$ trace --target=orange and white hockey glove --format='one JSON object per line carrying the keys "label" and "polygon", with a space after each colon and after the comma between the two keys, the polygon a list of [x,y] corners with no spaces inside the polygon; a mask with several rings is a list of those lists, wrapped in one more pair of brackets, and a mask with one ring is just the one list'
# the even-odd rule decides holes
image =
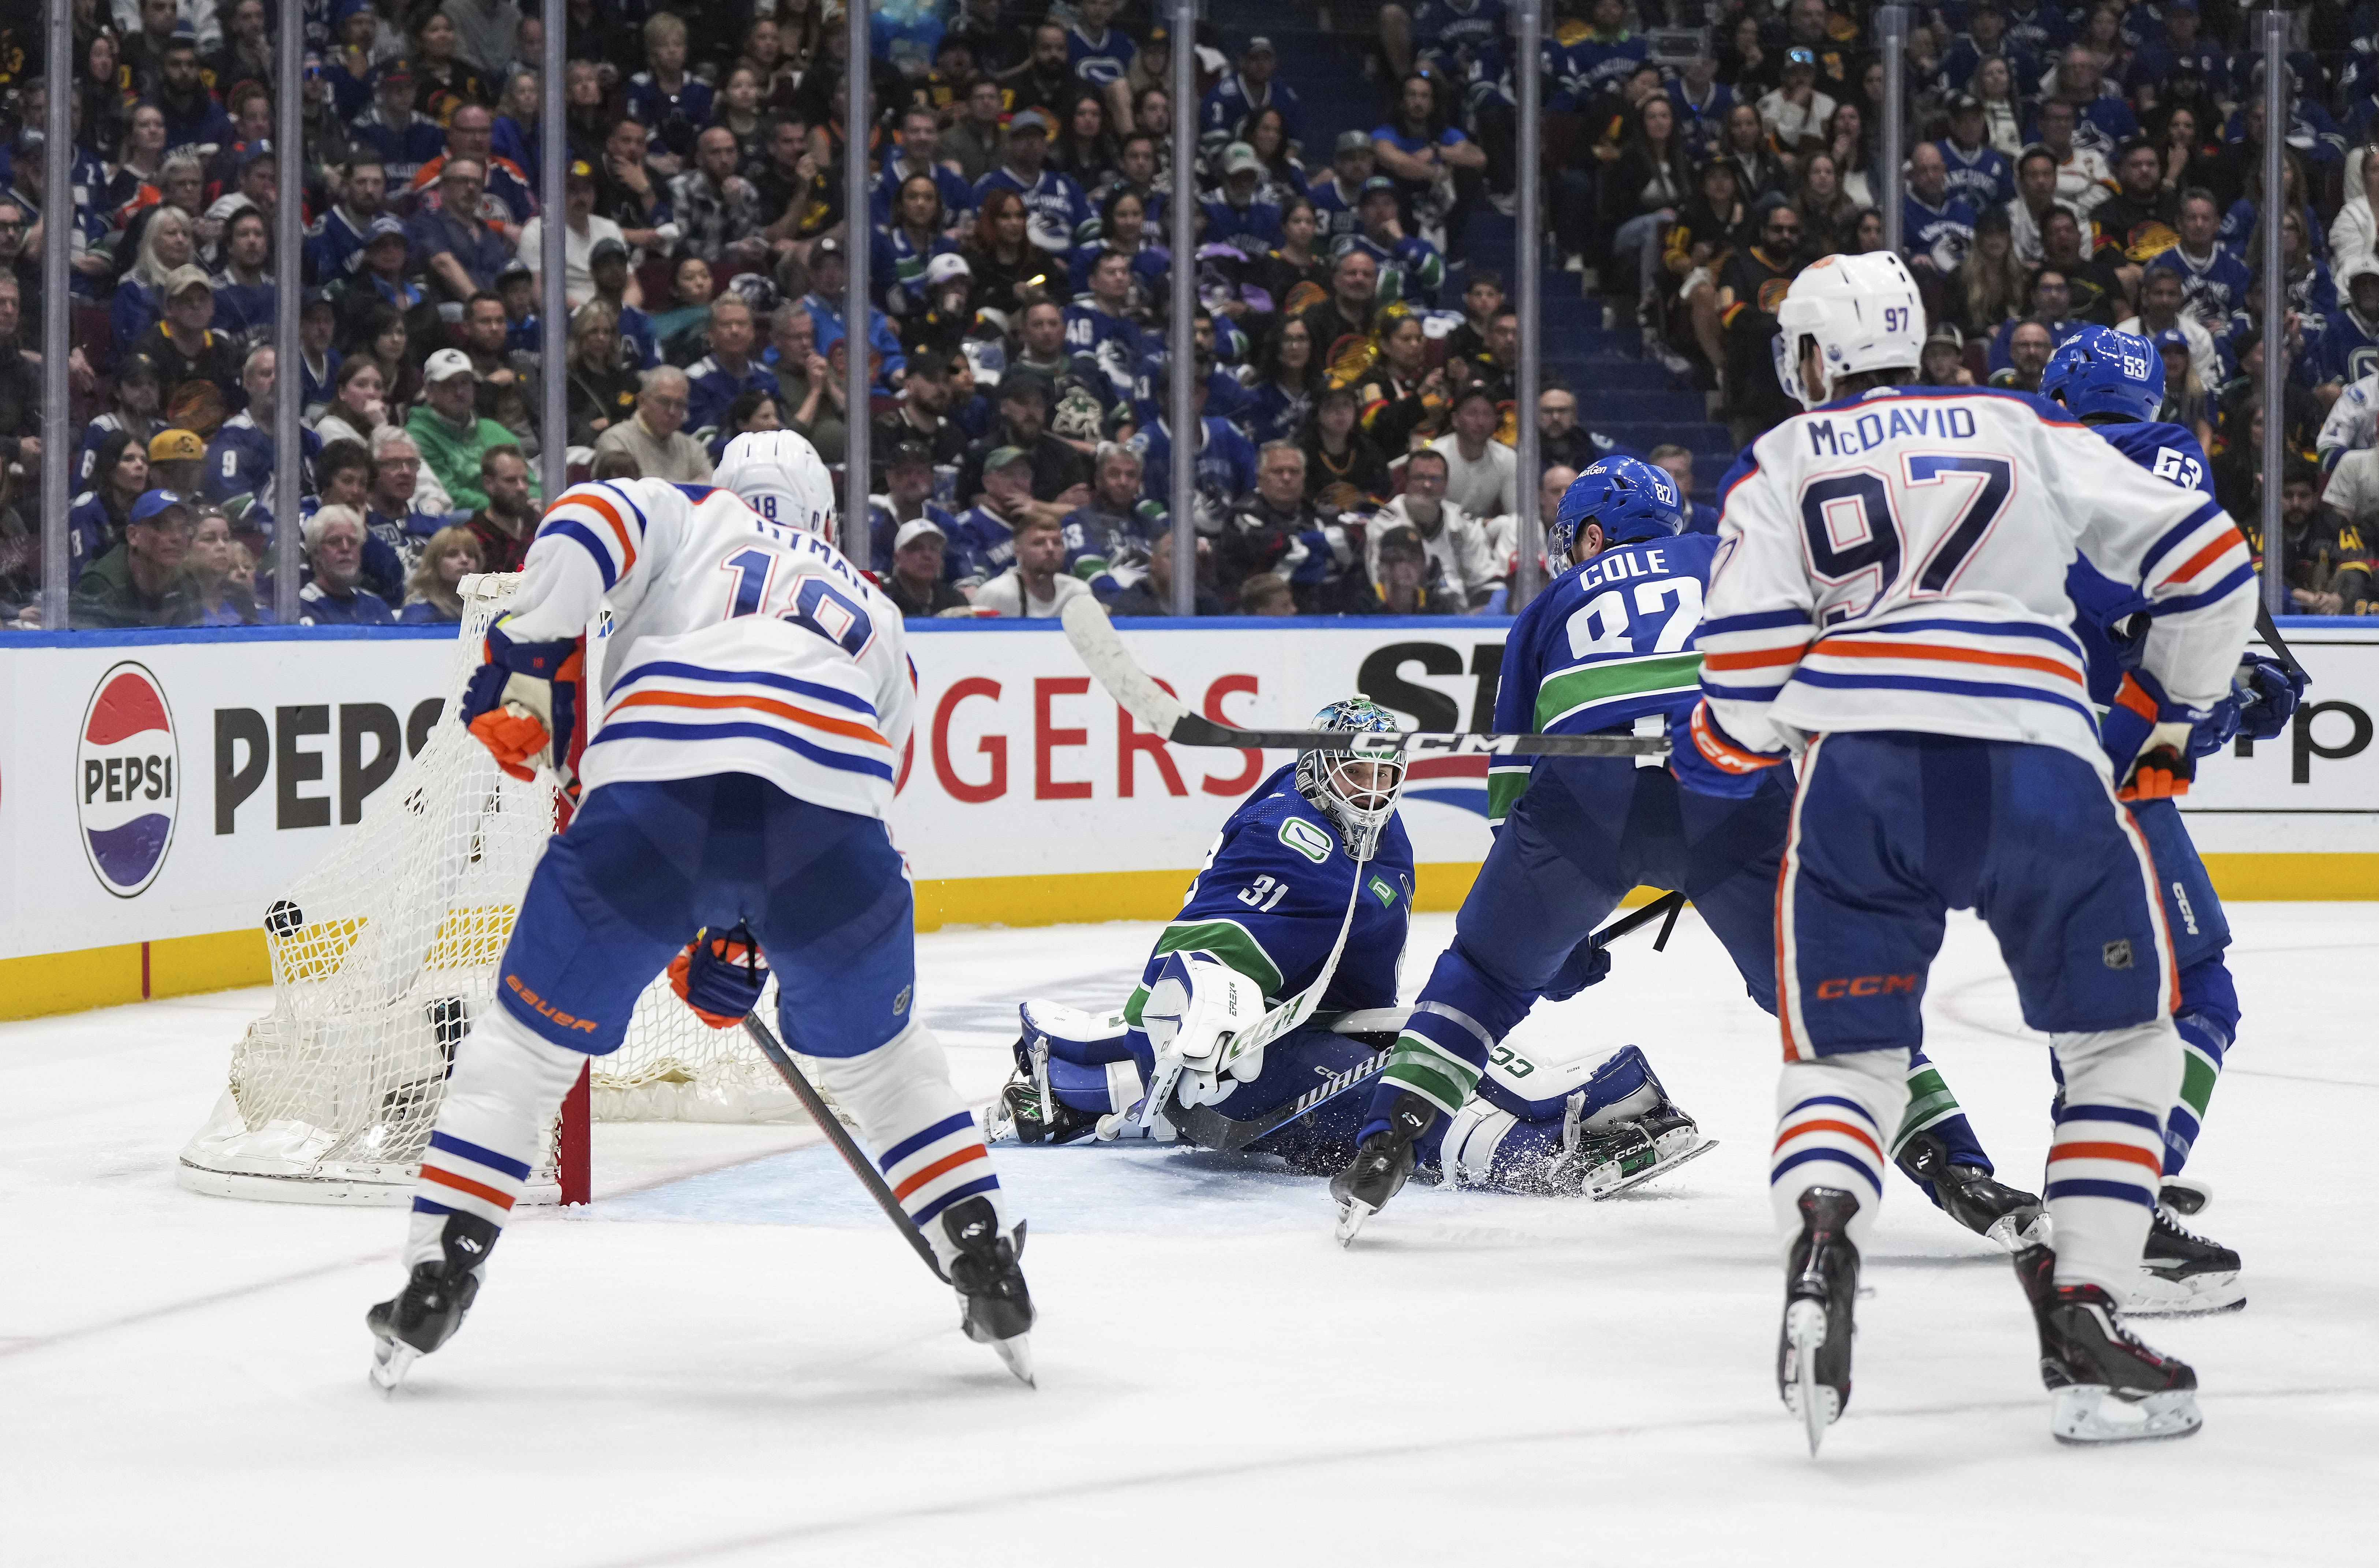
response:
{"label": "orange and white hockey glove", "polygon": [[498,626],[489,629],[484,648],[482,667],[473,674],[462,699],[463,720],[507,774],[525,781],[534,778],[539,766],[551,766],[566,790],[574,790],[567,761],[585,661],[578,642],[516,643]]}
{"label": "orange and white hockey glove", "polygon": [[2118,784],[2117,798],[2123,802],[2167,800],[2185,796],[2193,778],[2194,764],[2190,743],[2192,726],[2205,716],[2171,701],[2154,676],[2143,670],[2127,672],[2101,724],[2101,738]]}

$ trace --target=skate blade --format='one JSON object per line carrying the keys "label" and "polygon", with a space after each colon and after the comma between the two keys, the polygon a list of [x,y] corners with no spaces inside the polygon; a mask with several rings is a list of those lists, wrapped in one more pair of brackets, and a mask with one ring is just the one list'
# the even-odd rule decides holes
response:
{"label": "skate blade", "polygon": [[990,1341],[991,1347],[999,1357],[1008,1370],[1028,1387],[1038,1389],[1028,1335],[1020,1333],[1008,1338]]}
{"label": "skate blade", "polygon": [[1600,1201],[1616,1196],[1660,1176],[1717,1147],[1719,1140],[1708,1139],[1697,1142],[1679,1152],[1664,1154],[1652,1164],[1639,1171],[1609,1183],[1598,1185],[1590,1177],[1584,1190],[1590,1200]]}
{"label": "skate blade", "polygon": [[369,1375],[372,1384],[385,1395],[392,1394],[421,1353],[414,1347],[397,1340],[382,1340],[376,1345]]}
{"label": "skate blade", "polygon": [[1826,1428],[1839,1417],[1841,1407],[1838,1391],[1817,1381],[1817,1361],[1830,1333],[1827,1309],[1814,1301],[1797,1301],[1787,1308],[1785,1332],[1792,1349],[1793,1375],[1782,1390],[1787,1407],[1803,1419],[1811,1457],[1817,1455]]}
{"label": "skate blade", "polygon": [[1374,1207],[1355,1199],[1341,1200],[1335,1229],[1335,1238],[1342,1248],[1349,1248],[1371,1216],[1378,1211]]}
{"label": "skate blade", "polygon": [[2238,1271],[2197,1275],[2175,1282],[2143,1271],[2139,1286],[2126,1292],[2122,1312],[2125,1317],[2187,1317],[2243,1309],[2247,1302],[2247,1292]]}
{"label": "skate blade", "polygon": [[2203,1425],[2192,1390],[2175,1390],[2151,1393],[2135,1400],[2118,1398],[2107,1385],[2072,1385],[2054,1390],[2051,1429],[2056,1441],[2071,1445],[2174,1439],[2192,1434]]}

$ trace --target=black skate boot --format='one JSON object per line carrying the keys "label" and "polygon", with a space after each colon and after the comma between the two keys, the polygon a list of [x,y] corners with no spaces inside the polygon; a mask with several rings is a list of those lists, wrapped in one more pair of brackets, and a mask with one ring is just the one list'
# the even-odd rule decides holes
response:
{"label": "black skate boot", "polygon": [[1943,1211],[1957,1222],[2011,1253],[2047,1239],[2044,1205],[2036,1195],[1999,1183],[1989,1172],[1971,1164],[1953,1163],[1940,1139],[1928,1131],[1913,1134],[1896,1162],[1903,1171],[1933,1190]]}
{"label": "black skate boot", "polygon": [[2144,1252],[2141,1279],[2126,1295],[2123,1310],[2137,1316],[2191,1315],[2242,1309],[2247,1302],[2238,1253],[2191,1231],[2180,1223],[2184,1216],[2194,1216],[2210,1202],[2211,1192],[2200,1185],[2168,1180],[2160,1190],[2158,1206]]}
{"label": "black skate boot", "polygon": [[1342,1246],[1349,1246],[1367,1220],[1399,1191],[1412,1173],[1416,1158],[1412,1145],[1437,1118],[1436,1107],[1409,1092],[1399,1094],[1392,1108],[1389,1128],[1362,1140],[1352,1161],[1330,1182],[1330,1191],[1339,1209],[1335,1236]]}
{"label": "black skate boot", "polygon": [[1014,1228],[1014,1241],[998,1234],[996,1212],[987,1198],[977,1196],[952,1206],[941,1218],[946,1234],[958,1251],[948,1266],[949,1279],[961,1297],[963,1333],[974,1342],[988,1344],[1020,1380],[1035,1386],[1028,1333],[1036,1317],[1019,1262],[1025,1239],[1025,1224],[1020,1220]]}
{"label": "black skate boot", "polygon": [[1812,1457],[1817,1453],[1826,1428],[1839,1418],[1850,1397],[1854,1302],[1860,1261],[1846,1227],[1860,1205],[1854,1195],[1836,1188],[1812,1188],[1797,1200],[1804,1225],[1788,1259],[1787,1292],[1778,1359],[1779,1392],[1789,1409],[1803,1417]]}
{"label": "black skate boot", "polygon": [[457,1332],[479,1291],[483,1266],[500,1233],[499,1227],[470,1214],[455,1212],[446,1215],[442,1235],[443,1260],[417,1264],[400,1295],[368,1309],[367,1324],[376,1340],[370,1380],[384,1393],[393,1392],[414,1360],[439,1348]]}
{"label": "black skate boot", "polygon": [[2013,1265],[2036,1318],[2043,1383],[2053,1393],[2052,1434],[2061,1442],[2075,1444],[2173,1438],[2193,1433],[2203,1423],[2195,1400],[2196,1379],[2192,1368],[2147,1346],[2120,1323],[2115,1298],[2095,1285],[2059,1286],[2054,1284],[2055,1252],[2044,1245],[2017,1253]]}

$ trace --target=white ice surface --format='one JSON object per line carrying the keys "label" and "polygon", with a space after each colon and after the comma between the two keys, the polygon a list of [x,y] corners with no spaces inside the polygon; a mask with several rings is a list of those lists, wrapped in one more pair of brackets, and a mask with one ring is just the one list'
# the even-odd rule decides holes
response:
{"label": "white ice surface", "polygon": [[[1319,1183],[1153,1149],[1000,1152],[1004,1182],[1032,1223],[1037,1393],[956,1333],[954,1309],[804,1128],[598,1128],[596,1205],[525,1214],[504,1241],[468,1328],[388,1401],[368,1388],[363,1309],[396,1285],[400,1213],[210,1200],[173,1185],[172,1157],[219,1093],[229,1044],[266,995],[235,993],[0,1027],[0,1563],[520,1565],[1007,1562],[1307,1563],[2379,1563],[2379,1290],[2369,1138],[2379,1111],[2379,1036],[2371,1005],[2379,906],[2242,905],[2235,956],[2248,1021],[2192,1169],[2219,1188],[2204,1227],[2244,1253],[2252,1287],[2244,1313],[2144,1327],[2201,1372],[2206,1429],[2192,1440],[2116,1452],[2068,1452],[2050,1441],[2025,1312],[2005,1260],[1896,1184],[1870,1248],[1853,1404],[1815,1465],[1772,1389],[1779,1278],[1763,1186],[1777,1044],[1709,935],[1690,915],[1665,957],[1631,938],[1613,981],[1528,1022],[1525,1039],[1564,1051],[1638,1041],[1721,1149],[1648,1188],[1603,1205],[1409,1189],[1342,1254]],[[969,1092],[986,1099],[1004,1076],[1019,995],[1111,1006],[1141,962],[1148,926],[929,935],[920,942],[921,995]],[[1930,1043],[2012,1181],[2035,1180],[2047,1140],[2047,1068],[1984,932],[1960,918],[1933,978]],[[1423,917],[1405,974],[1415,990],[1452,923]]]}

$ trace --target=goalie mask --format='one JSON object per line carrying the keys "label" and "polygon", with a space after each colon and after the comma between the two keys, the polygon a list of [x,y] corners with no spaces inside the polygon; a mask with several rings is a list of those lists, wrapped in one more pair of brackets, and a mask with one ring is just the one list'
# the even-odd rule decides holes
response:
{"label": "goalie mask", "polygon": [[808,440],[790,429],[742,433],[728,442],[714,475],[714,484],[737,495],[764,518],[817,535],[838,545],[833,482],[821,458]]}
{"label": "goalie mask", "polygon": [[[1319,751],[1300,754],[1295,778],[1298,791],[1334,824],[1349,855],[1359,862],[1371,859],[1394,812],[1407,769],[1400,754],[1364,754],[1347,751]],[[1360,695],[1332,703],[1316,714],[1311,726],[1314,730],[1394,733],[1400,728],[1388,713]]]}

